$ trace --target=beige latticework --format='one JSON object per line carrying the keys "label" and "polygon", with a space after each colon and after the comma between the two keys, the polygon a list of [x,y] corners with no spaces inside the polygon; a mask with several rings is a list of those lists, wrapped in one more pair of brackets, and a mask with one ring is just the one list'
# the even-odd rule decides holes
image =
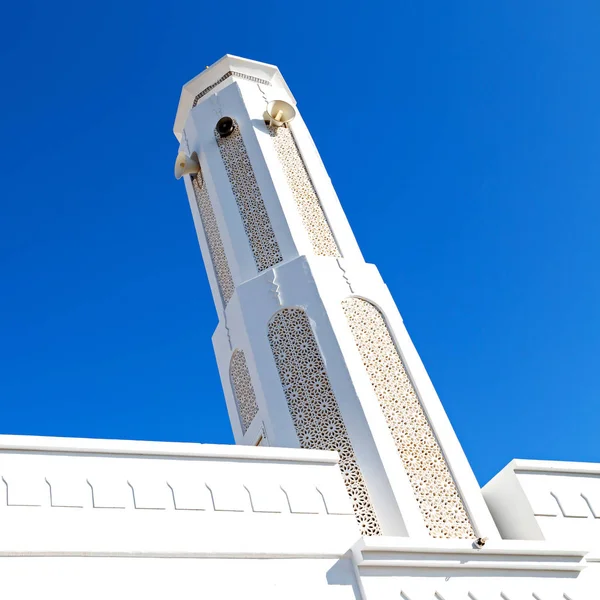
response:
{"label": "beige latticework", "polygon": [[301,447],[309,449],[334,450],[340,454],[340,466],[348,492],[352,500],[355,514],[363,535],[381,535],[380,527],[360,468],[329,381],[325,367],[308,318],[304,311],[298,308],[286,308],[275,314],[268,326],[268,336],[280,378]]}
{"label": "beige latticework", "polygon": [[259,272],[269,268],[282,261],[282,255],[274,232],[239,128],[237,124],[232,134],[226,137],[222,137],[215,131],[216,138],[232,189],[254,257],[257,268]]}
{"label": "beige latticework", "polygon": [[233,294],[235,288],[215,216],[210,198],[204,181],[201,175],[191,177],[195,197],[205,234],[218,285],[224,303],[226,306]]}
{"label": "beige latticework", "polygon": [[342,305],[357,346],[407,474],[410,480],[426,526],[431,536],[437,538],[474,538],[475,533],[455,483],[434,433],[388,329],[382,313],[373,305],[361,298],[351,297],[344,300]]}
{"label": "beige latticework", "polygon": [[233,352],[230,364],[230,375],[232,386],[240,420],[241,427],[244,435],[258,412],[258,407],[254,390],[245,357],[244,352],[238,349]]}
{"label": "beige latticework", "polygon": [[268,127],[270,134],[274,141],[274,145],[294,198],[303,223],[313,247],[313,251],[316,255],[337,257],[341,256],[332,232],[310,177],[291,130],[286,127]]}

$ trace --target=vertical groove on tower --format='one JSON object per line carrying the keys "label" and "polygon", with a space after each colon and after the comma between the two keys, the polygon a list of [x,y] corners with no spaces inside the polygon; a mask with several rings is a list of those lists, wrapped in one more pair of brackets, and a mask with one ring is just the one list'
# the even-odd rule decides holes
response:
{"label": "vertical groove on tower", "polygon": [[215,130],[215,135],[220,152],[253,254],[256,266],[259,272],[263,271],[282,261],[282,255],[254,173],[239,127],[236,123],[234,130],[228,137],[221,137]]}
{"label": "vertical groove on tower", "polygon": [[474,529],[439,444],[404,365],[381,312],[372,304],[360,298],[350,296],[341,303],[358,349],[411,484],[426,526],[433,538],[475,538]]}
{"label": "vertical groove on tower", "polygon": [[247,365],[244,352],[236,348],[232,355],[230,365],[230,377],[241,426],[244,435],[251,424],[259,409],[256,401],[256,397]]}
{"label": "vertical groove on tower", "polygon": [[288,127],[267,127],[273,140],[276,151],[295,201],[304,226],[309,237],[315,255],[341,257],[340,252],[316,191],[299,150],[292,132]]}
{"label": "vertical groove on tower", "polygon": [[233,294],[235,288],[224,248],[222,242],[217,222],[214,213],[210,198],[202,175],[198,174],[197,176],[191,176],[191,180],[196,202],[201,219],[216,277],[223,304],[226,306]]}
{"label": "vertical groove on tower", "polygon": [[268,326],[268,337],[284,392],[301,447],[309,449],[334,450],[340,454],[340,466],[362,535],[381,535],[381,529],[365,482],[344,423],[307,315],[301,308],[286,308],[275,314]]}

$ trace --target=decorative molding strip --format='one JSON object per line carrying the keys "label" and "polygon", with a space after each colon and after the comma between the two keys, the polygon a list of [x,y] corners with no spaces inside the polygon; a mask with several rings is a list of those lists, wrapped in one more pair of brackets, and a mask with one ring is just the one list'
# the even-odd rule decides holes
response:
{"label": "decorative molding strip", "polygon": [[284,392],[301,447],[335,450],[340,454],[340,467],[348,493],[352,501],[355,515],[362,535],[373,536],[381,535],[381,529],[361,470],[359,466],[336,399],[330,384],[323,360],[306,313],[301,308],[286,308],[276,313],[268,324],[268,337]]}
{"label": "decorative molding strip", "polygon": [[562,474],[577,475],[596,475],[600,476],[600,463],[594,463],[542,460],[514,459],[503,469],[511,470],[517,473],[525,473],[529,472],[542,473],[548,475],[558,475]]}
{"label": "decorative molding strip", "polygon": [[145,441],[74,438],[17,435],[0,435],[0,453],[48,454],[89,455],[108,454],[112,457],[129,456],[183,457],[201,460],[225,459],[266,462],[277,461],[292,462],[298,464],[337,464],[339,460],[335,453],[318,450],[300,450],[292,448],[282,448],[274,447],[258,450],[252,446],[243,446],[220,444],[206,444],[175,442],[149,442]]}
{"label": "decorative molding strip", "polygon": [[204,180],[201,175],[195,176],[191,176],[192,185],[194,192],[197,206],[205,233],[210,255],[222,300],[226,307],[234,292],[235,288],[228,262],[211,202]]}
{"label": "decorative molding strip", "polygon": [[[550,571],[578,573],[587,567],[586,555],[587,551],[578,549],[560,549],[543,543],[520,543],[507,540],[476,550],[470,545],[419,545],[406,538],[383,537],[381,538],[361,538],[352,549],[353,560],[358,567],[379,567],[396,568],[400,571],[408,569],[418,569],[469,570],[473,569],[539,572]],[[440,543],[448,540],[436,540]]]}
{"label": "decorative molding strip", "polygon": [[259,410],[257,405],[256,398],[250,375],[243,350],[236,349],[232,355],[230,365],[230,377],[241,426],[243,434],[245,434]]}
{"label": "decorative molding strip", "polygon": [[359,352],[400,457],[410,481],[427,529],[432,537],[443,538],[476,538],[472,524],[442,451],[393,340],[383,316],[375,306],[361,298],[349,297],[341,303]]}
{"label": "decorative molding strip", "polygon": [[282,261],[282,255],[267,211],[241,134],[237,123],[234,130],[228,137],[222,137],[215,131],[215,135],[217,142],[243,223],[253,254],[258,271],[261,272]]}
{"label": "decorative molding strip", "polygon": [[[247,559],[249,554],[256,549],[255,545],[250,552],[247,546],[239,550],[216,550],[212,546],[203,551],[146,551],[142,550],[124,551],[115,551],[79,549],[56,551],[44,549],[40,550],[16,551],[0,550],[0,557],[16,557],[20,558],[31,557],[35,558],[48,557],[74,557],[139,558],[238,558]],[[261,548],[260,559],[281,559],[282,557],[292,559],[314,558],[316,553],[321,558],[344,558],[344,551],[323,551],[321,546],[316,546],[312,549],[304,551],[297,551],[281,550],[281,544],[267,552]]]}
{"label": "decorative molding strip", "polygon": [[262,79],[234,71],[229,71],[214,83],[209,86],[196,95],[194,99],[192,104],[192,108],[196,106],[200,99],[221,83],[231,77],[235,77],[251,81],[257,82],[257,83],[269,86],[270,82]]}
{"label": "decorative molding strip", "polygon": [[332,486],[324,481],[304,480],[301,474],[287,478],[277,469],[282,478],[265,479],[263,475],[250,476],[246,473],[243,480],[224,477],[221,472],[204,478],[198,471],[188,472],[187,478],[175,469],[175,475],[163,474],[151,479],[145,474],[139,480],[134,476],[131,480],[117,474],[104,473],[100,476],[68,475],[52,475],[45,479],[39,477],[10,478],[10,485],[4,478],[5,489],[0,502],[3,511],[15,508],[20,512],[26,507],[34,513],[41,509],[84,509],[106,512],[126,510],[146,510],[224,512],[310,514],[353,515],[347,496],[340,503],[340,496],[344,495],[344,489],[340,481]]}

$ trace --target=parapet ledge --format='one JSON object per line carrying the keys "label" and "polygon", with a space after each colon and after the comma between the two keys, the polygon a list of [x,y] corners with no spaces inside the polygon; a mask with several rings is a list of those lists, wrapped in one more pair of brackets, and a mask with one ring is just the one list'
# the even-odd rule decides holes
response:
{"label": "parapet ledge", "polygon": [[482,493],[501,534],[504,539],[562,541],[597,547],[600,531],[600,464],[593,463],[513,459],[482,488]]}
{"label": "parapet ledge", "polygon": [[587,551],[580,548],[561,545],[561,548],[542,542],[512,541],[490,541],[481,549],[475,549],[472,540],[453,540],[431,539],[426,545],[407,538],[395,537],[362,537],[352,549],[354,561],[359,568],[371,567],[399,569],[442,569],[446,571],[454,569],[460,570],[527,571],[531,572],[554,571],[577,573],[584,569],[587,565],[586,557]]}
{"label": "parapet ledge", "polygon": [[268,447],[240,446],[234,445],[120,440],[9,435],[0,435],[0,452],[25,452],[53,454],[57,453],[80,454],[98,454],[116,456],[122,455],[208,459],[222,459],[272,462],[277,461],[318,464],[337,464],[339,460],[338,453],[329,451]]}
{"label": "parapet ledge", "polygon": [[559,461],[545,460],[514,459],[504,467],[500,473],[504,471],[521,472],[529,472],[555,474],[570,474],[593,475],[600,475],[600,463]]}

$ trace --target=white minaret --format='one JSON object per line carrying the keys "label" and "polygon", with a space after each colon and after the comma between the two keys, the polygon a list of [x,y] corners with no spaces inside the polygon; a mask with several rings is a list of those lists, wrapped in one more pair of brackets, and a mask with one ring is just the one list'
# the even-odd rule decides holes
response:
{"label": "white minaret", "polygon": [[[236,443],[338,450],[343,474],[363,534],[447,538],[498,537],[497,530],[485,504],[477,482],[393,300],[376,267],[365,262],[317,150],[283,77],[275,66],[227,55],[183,87],[174,130],[188,161],[184,179],[219,319],[213,342]],[[271,123],[264,122],[268,104],[278,100],[288,104],[271,105]],[[295,113],[294,120],[281,124]]]}

